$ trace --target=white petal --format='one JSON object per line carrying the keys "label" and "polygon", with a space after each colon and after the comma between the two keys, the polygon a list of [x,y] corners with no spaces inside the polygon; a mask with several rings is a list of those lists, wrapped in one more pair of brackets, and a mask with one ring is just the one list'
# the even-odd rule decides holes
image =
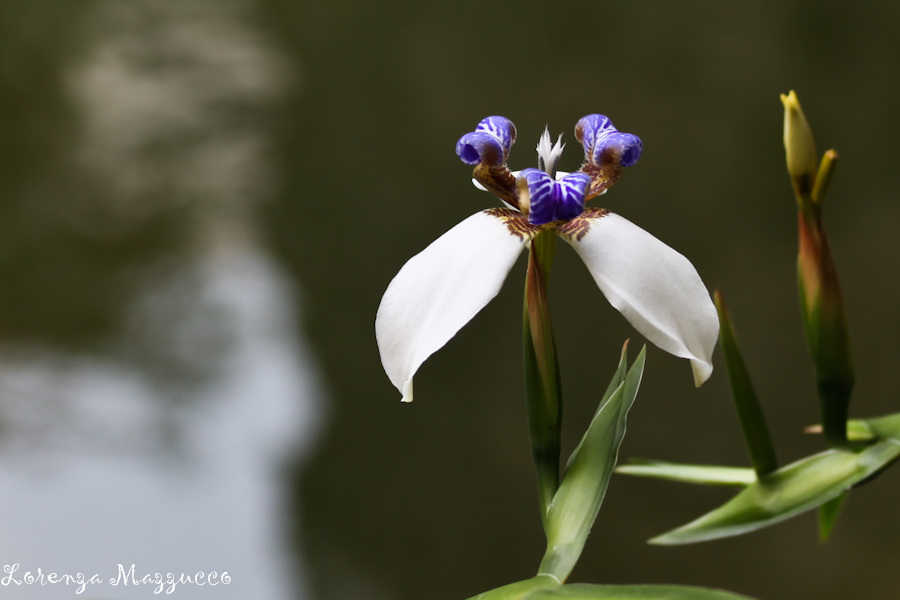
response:
{"label": "white petal", "polygon": [[622,217],[611,213],[601,217],[588,217],[589,228],[580,241],[563,234],[581,256],[604,295],[642,335],[661,348],[677,356],[691,360],[696,386],[701,385],[712,373],[712,353],[718,337],[719,323],[716,311],[706,288],[692,264],[682,255]]}
{"label": "white petal", "polygon": [[485,211],[471,216],[450,230],[406,263],[387,288],[377,312],[375,327],[377,340],[384,368],[391,381],[403,395],[403,402],[412,401],[412,377],[419,367],[429,356],[442,347],[498,293],[508,273],[528,240],[525,233],[515,234],[502,219]]}

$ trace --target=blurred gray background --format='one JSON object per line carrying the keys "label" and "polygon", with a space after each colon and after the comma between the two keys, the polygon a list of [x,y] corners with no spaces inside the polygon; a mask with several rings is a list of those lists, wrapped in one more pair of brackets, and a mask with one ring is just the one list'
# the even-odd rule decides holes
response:
{"label": "blurred gray background", "polygon": [[[824,211],[848,306],[857,372],[854,417],[896,412],[900,215],[895,178],[900,119],[900,4],[798,0],[779,2],[460,2],[226,0],[0,1],[0,512],[0,563],[113,575],[119,561],[152,571],[229,570],[232,587],[175,590],[189,598],[459,600],[533,574],[544,550],[523,409],[520,337],[523,264],[516,266],[499,297],[418,372],[415,403],[405,406],[381,369],[372,325],[381,294],[403,263],[451,226],[495,201],[471,186],[469,169],[454,156],[455,141],[488,114],[503,114],[519,127],[511,168],[535,166],[534,145],[545,125],[569,143],[560,168],[577,169],[582,155],[571,131],[579,117],[598,111],[644,141],[644,156],[601,201],[689,257],[709,286],[723,289],[783,463],[822,449],[821,440],[800,432],[818,419],[812,376],[800,328],[795,276],[795,206],[783,159],[779,94],[796,89],[822,151],[834,147],[842,156]],[[648,547],[644,541],[722,503],[732,492],[616,476],[572,581],[607,583],[679,583],[721,587],[767,600],[897,597],[900,472],[890,471],[853,493],[831,542],[819,545],[813,513],[749,536],[679,548]],[[695,391],[687,363],[650,347],[644,383],[631,417],[621,456],[747,465],[720,355],[713,379]],[[565,391],[564,455],[573,448],[607,383],[625,338],[636,352],[643,341],[608,304],[573,252],[560,245],[550,292]],[[74,590],[7,589],[11,598],[73,598]],[[97,586],[93,597],[147,598],[153,590]]]}

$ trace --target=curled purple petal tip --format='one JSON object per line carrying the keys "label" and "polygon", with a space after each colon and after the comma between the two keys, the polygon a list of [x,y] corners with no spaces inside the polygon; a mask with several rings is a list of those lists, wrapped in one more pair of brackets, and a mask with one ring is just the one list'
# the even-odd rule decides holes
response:
{"label": "curled purple petal tip", "polygon": [[620,164],[625,167],[629,167],[635,164],[639,159],[642,153],[642,143],[639,137],[632,134],[620,134],[621,138],[622,149],[621,160]]}
{"label": "curled purple petal tip", "polygon": [[608,117],[598,114],[593,114],[584,117],[577,122],[575,129],[575,135],[584,147],[586,163],[598,166],[605,163],[613,162],[625,167],[634,165],[640,157],[642,152],[642,141],[634,134],[622,133],[617,130]]}
{"label": "curled purple petal tip", "polygon": [[510,149],[516,138],[516,130],[514,124],[507,118],[500,116],[491,116],[484,119],[476,126],[475,131],[462,136],[456,145],[456,152],[463,162],[470,165],[476,165],[482,163],[493,166],[499,166],[506,162]]}
{"label": "curled purple petal tip", "polygon": [[504,160],[504,150],[499,140],[495,137],[489,134],[481,132],[471,132],[461,137],[456,146],[456,153],[463,162],[470,165],[476,165],[483,163],[494,166],[503,164]]}

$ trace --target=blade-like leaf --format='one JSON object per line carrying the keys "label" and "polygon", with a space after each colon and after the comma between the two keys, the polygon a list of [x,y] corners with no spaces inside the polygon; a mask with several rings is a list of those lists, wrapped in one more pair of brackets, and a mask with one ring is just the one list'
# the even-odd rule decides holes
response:
{"label": "blade-like leaf", "polygon": [[879,439],[891,439],[900,440],[900,413],[894,414],[862,421],[872,434]]}
{"label": "blade-like leaf", "polygon": [[672,585],[609,585],[571,584],[540,591],[527,597],[528,600],[662,600],[749,600],[748,597],[724,591],[695,587]]}
{"label": "blade-like leaf", "polygon": [[769,526],[816,507],[838,496],[851,487],[873,475],[900,456],[900,441],[887,440],[857,451],[843,450],[831,450],[808,457],[779,469],[747,487],[727,503],[688,524],[650,540],[650,543],[669,545],[691,543],[739,535]]}
{"label": "blade-like leaf", "polygon": [[560,586],[559,582],[548,576],[537,576],[530,579],[503,586],[480,594],[469,600],[524,600],[531,597],[534,593],[541,590],[555,588]]}
{"label": "blade-like leaf", "polygon": [[777,469],[777,463],[775,451],[763,413],[738,346],[736,336],[723,297],[718,290],[713,294],[720,321],[720,334],[721,346],[726,362],[733,397],[747,448],[753,466],[759,476],[765,475]]}
{"label": "blade-like leaf", "polygon": [[819,506],[818,511],[819,538],[821,543],[827,542],[849,494],[849,490],[830,500]]}
{"label": "blade-like leaf", "polygon": [[[618,364],[617,369],[598,405],[598,409],[595,412],[595,416],[625,379],[627,372],[627,351],[629,340],[625,340],[620,355],[620,360]],[[572,454],[574,458],[575,453]]]}
{"label": "blade-like leaf", "polygon": [[579,584],[561,585],[549,576],[538,576],[531,579],[504,586],[475,596],[469,600],[649,600],[753,600],[748,597],[724,591],[704,588],[676,585],[605,585]]}
{"label": "blade-like leaf", "polygon": [[[626,340],[622,347],[622,351],[619,357],[619,365],[616,370],[605,391],[602,396],[593,417],[595,420],[603,407],[610,398],[621,385],[628,373],[628,342],[631,340]],[[578,450],[584,441],[583,437],[566,463],[566,472],[568,472],[572,462],[578,454]]]}
{"label": "blade-like leaf", "polygon": [[578,559],[600,507],[618,456],[618,450],[625,433],[627,414],[635,398],[640,384],[647,348],[643,348],[622,382],[596,414],[569,462],[569,467],[550,507],[547,523],[548,547],[540,566],[539,573],[553,576],[561,582],[565,581]]}
{"label": "blade-like leaf", "polygon": [[[847,435],[849,441],[870,441],[876,439],[877,436],[872,431],[868,423],[860,420],[850,420],[847,424]],[[819,433],[821,433],[821,426],[819,426]]]}
{"label": "blade-like leaf", "polygon": [[664,479],[690,483],[707,485],[746,486],[757,481],[756,472],[751,468],[682,464],[659,461],[635,461],[635,464],[621,465],[615,468],[616,473],[646,477]]}
{"label": "blade-like leaf", "polygon": [[[606,390],[599,403],[594,415],[595,418],[608,400],[624,381],[627,373],[627,351],[629,340],[625,340],[620,355],[620,360],[616,370]],[[572,461],[578,454],[578,447],[570,456],[566,465],[566,472],[571,466]],[[579,441],[579,448],[583,441]]]}
{"label": "blade-like leaf", "polygon": [[[847,420],[847,436],[850,441],[865,442],[894,440],[893,441],[900,443],[900,413],[869,419]],[[856,485],[861,485],[876,478],[881,472],[889,467],[895,461],[887,461],[865,479]],[[809,433],[822,433],[823,429],[820,424],[806,429]]]}

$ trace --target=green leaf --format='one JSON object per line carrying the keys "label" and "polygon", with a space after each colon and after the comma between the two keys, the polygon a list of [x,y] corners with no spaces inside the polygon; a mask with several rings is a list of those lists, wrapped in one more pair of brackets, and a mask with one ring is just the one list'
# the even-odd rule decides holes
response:
{"label": "green leaf", "polygon": [[469,600],[523,600],[530,597],[537,591],[561,586],[554,578],[548,576],[537,576],[530,579],[503,586],[480,594]]}
{"label": "green leaf", "polygon": [[[589,427],[570,459],[567,471],[550,507],[546,529],[548,541],[547,550],[540,565],[539,574],[553,576],[561,582],[565,581],[580,556],[603,499],[618,456],[618,450],[625,433],[627,414],[636,396],[642,377],[646,351],[644,347],[623,380],[596,413]],[[614,379],[621,373],[619,369]]]}
{"label": "green leaf", "polygon": [[727,503],[688,524],[650,540],[654,544],[670,545],[691,543],[739,535],[769,526],[821,505],[837,497],[850,488],[875,474],[900,456],[900,440],[886,440],[859,450],[831,450],[808,457],[779,469],[747,487]]}
{"label": "green leaf", "polygon": [[847,432],[848,440],[853,441],[870,441],[876,439],[876,436],[867,422],[859,420],[851,420],[847,422]]}
{"label": "green leaf", "polygon": [[756,472],[751,468],[700,465],[682,464],[648,460],[644,461],[634,461],[635,464],[617,466],[614,472],[622,474],[671,480],[689,483],[708,485],[745,486],[754,483],[757,479]]}
{"label": "green leaf", "polygon": [[577,584],[561,585],[550,576],[538,576],[528,580],[507,585],[476,596],[469,600],[599,600],[753,600],[749,597],[719,590],[677,585],[607,585]]}
{"label": "green leaf", "polygon": [[750,458],[757,475],[763,476],[777,469],[777,461],[774,446],[760,405],[738,346],[736,336],[723,297],[718,290],[713,294],[720,321],[720,336],[721,346],[725,359],[735,405]]}
{"label": "green leaf", "polygon": [[819,538],[821,543],[827,542],[832,532],[837,519],[849,494],[849,490],[819,506],[818,513]]}
{"label": "green leaf", "polygon": [[749,600],[748,597],[728,592],[704,588],[674,585],[609,585],[571,584],[540,591],[527,597],[527,600],[675,600]]}
{"label": "green leaf", "polygon": [[[625,380],[627,373],[627,353],[628,345],[630,340],[626,340],[624,343],[620,353],[620,359],[615,372],[611,380],[598,405],[593,418],[597,416],[604,405]],[[571,463],[572,459],[578,454],[577,447],[566,464],[567,471]]]}
{"label": "green leaf", "polygon": [[871,419],[859,421],[877,438],[882,439],[891,439],[900,440],[900,413]]}

